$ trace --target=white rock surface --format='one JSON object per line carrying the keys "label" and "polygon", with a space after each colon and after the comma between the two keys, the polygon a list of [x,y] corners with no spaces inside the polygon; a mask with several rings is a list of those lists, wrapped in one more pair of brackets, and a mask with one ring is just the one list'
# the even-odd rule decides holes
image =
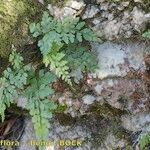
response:
{"label": "white rock surface", "polygon": [[123,64],[124,62],[125,52],[121,49],[121,45],[116,44],[108,42],[107,42],[103,44],[93,44],[92,46],[93,50],[96,50],[98,54],[98,59],[99,61],[98,66],[99,64],[99,68],[96,72],[97,76],[101,79],[105,78],[109,76],[122,76],[126,75],[126,71],[124,70],[120,70],[119,64]]}
{"label": "white rock surface", "polygon": [[85,95],[82,99],[84,103],[85,104],[89,105],[93,103],[96,99],[94,96],[90,95]]}
{"label": "white rock surface", "polygon": [[144,52],[147,46],[146,46],[144,42],[133,42],[135,43],[130,42],[126,42],[118,44],[116,43],[108,42],[106,42],[102,44],[94,43],[92,43],[92,49],[97,52],[98,58],[99,64],[98,62],[99,67],[100,68],[96,70],[96,74],[98,77],[98,78],[102,79],[110,77],[123,77],[127,75],[127,74],[131,69],[131,68],[135,70],[143,71],[145,70],[144,57]]}
{"label": "white rock surface", "polygon": [[82,17],[82,19],[93,18],[99,11],[98,7],[90,5],[88,5],[84,14]]}
{"label": "white rock surface", "polygon": [[24,133],[21,138],[19,150],[36,150],[36,147],[32,146],[29,144],[27,143],[30,142],[32,140],[33,140],[37,139],[35,137],[34,128],[33,130],[33,125],[30,119],[26,119],[25,122],[25,129]]}
{"label": "white rock surface", "polygon": [[146,113],[141,113],[134,115],[131,116],[129,115],[122,116],[121,121],[122,119],[122,126],[126,129],[130,131],[137,132],[135,131],[145,130],[143,129],[149,126],[150,126],[150,113],[148,113],[144,112]]}
{"label": "white rock surface", "polygon": [[78,1],[74,0],[71,0],[67,1],[67,2],[65,6],[72,8],[76,10],[81,10],[84,6],[85,8],[85,5],[83,1],[82,0]]}

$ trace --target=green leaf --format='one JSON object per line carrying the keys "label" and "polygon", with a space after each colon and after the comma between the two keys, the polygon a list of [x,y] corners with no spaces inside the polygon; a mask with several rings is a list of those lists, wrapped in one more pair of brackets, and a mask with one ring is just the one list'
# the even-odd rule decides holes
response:
{"label": "green leaf", "polygon": [[77,30],[81,30],[85,25],[85,22],[81,22],[77,24],[76,28]]}
{"label": "green leaf", "polygon": [[82,34],[81,33],[77,33],[76,36],[77,40],[80,42],[82,42]]}
{"label": "green leaf", "polygon": [[148,31],[142,34],[143,37],[150,39],[150,28]]}
{"label": "green leaf", "polygon": [[38,37],[41,33],[41,27],[39,23],[35,24],[36,23],[33,23],[29,25],[30,32],[32,33],[33,37]]}

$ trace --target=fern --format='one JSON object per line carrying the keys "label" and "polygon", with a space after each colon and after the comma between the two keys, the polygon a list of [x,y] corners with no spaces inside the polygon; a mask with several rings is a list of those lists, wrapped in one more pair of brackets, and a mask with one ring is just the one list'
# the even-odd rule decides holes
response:
{"label": "fern", "polygon": [[14,69],[16,69],[16,70],[21,68],[23,66],[23,62],[22,64],[23,60],[23,57],[18,53],[17,53],[15,48],[14,47],[13,45],[13,50],[9,57],[9,61]]}
{"label": "fern", "polygon": [[72,85],[69,73],[69,70],[68,63],[65,59],[64,61],[65,54],[61,52],[62,53],[51,54],[44,56],[43,61],[46,65],[47,64],[50,63],[50,67],[53,72],[55,72],[56,75],[60,78],[60,77],[70,85]]}
{"label": "fern", "polygon": [[140,147],[141,150],[147,150],[147,146],[150,145],[150,133],[148,132],[149,133],[142,134],[139,141]]}
{"label": "fern", "polygon": [[65,58],[68,62],[70,68],[73,70],[75,69],[76,70],[81,69],[82,72],[94,72],[97,67],[97,62],[98,64],[96,56],[91,52],[86,49],[87,48],[83,46],[79,46],[71,45],[69,46],[64,50],[66,54],[65,57]]}
{"label": "fern", "polygon": [[12,54],[10,54],[9,60],[12,66],[7,68],[3,73],[3,77],[0,78],[0,111],[0,115],[3,122],[5,118],[5,117],[4,113],[7,107],[9,107],[11,103],[14,103],[14,99],[18,96],[18,89],[23,89],[23,88],[26,83],[28,75],[27,73],[29,69],[29,67],[27,66],[23,66],[23,59],[19,53],[18,55],[16,51],[14,48]]}
{"label": "fern", "polygon": [[44,12],[43,15],[41,23],[36,23],[38,24],[33,23],[29,26],[30,30],[30,31],[33,35],[33,37],[37,37],[37,36],[41,35],[44,37],[38,42],[38,46],[40,47],[41,52],[43,55],[48,54],[52,47],[53,43],[55,43],[59,45],[63,43],[67,44],[72,43],[74,43],[75,40],[77,40],[80,42],[84,39],[88,41],[92,41],[96,40],[96,37],[94,33],[89,29],[85,27],[85,22],[79,22],[79,18],[72,19],[70,18],[66,18],[63,20],[62,21],[54,19],[51,17],[48,16],[50,15],[46,12]]}
{"label": "fern", "polygon": [[142,34],[143,37],[148,38],[150,39],[150,28],[148,31]]}
{"label": "fern", "polygon": [[[52,118],[52,111],[56,109],[57,105],[51,100],[49,100],[50,96],[55,93],[54,92],[54,91],[51,87],[51,85],[56,79],[55,75],[49,72],[44,73],[44,70],[41,70],[37,73],[30,68],[32,67],[26,66],[23,63],[23,58],[14,48],[11,54],[10,53],[9,61],[11,65],[3,72],[3,77],[0,78],[0,107],[1,107],[0,111],[0,115],[2,119],[3,122],[5,118],[5,111],[11,104],[12,103],[16,103],[19,96],[23,96],[24,95],[27,99],[26,109],[29,110],[31,117],[32,115],[32,120],[34,127],[37,139],[42,140],[43,140],[47,139],[49,127],[50,127],[49,119]],[[41,146],[40,149],[44,149]]]}
{"label": "fern", "polygon": [[[42,39],[38,41],[38,45],[43,56],[43,62],[44,62],[46,66],[50,65],[50,69],[59,77],[60,77],[64,80],[69,84],[71,85],[71,81],[69,72],[70,68],[68,66],[68,60],[65,60],[66,53],[62,53],[62,50],[66,45],[77,42],[81,42],[84,40],[88,41],[92,41],[96,40],[96,37],[92,30],[87,28],[86,29],[85,22],[79,22],[79,18],[72,19],[70,18],[66,18],[63,20],[59,20],[51,18],[47,12],[44,12],[43,15],[41,23],[36,23],[38,24],[32,23],[30,26],[30,31],[33,35],[33,37],[42,37]],[[86,57],[87,59],[87,54]]]}
{"label": "fern", "polygon": [[48,85],[55,81],[55,76],[52,74],[48,72],[46,73],[45,74],[43,70],[41,70],[38,75],[37,77],[35,73],[36,72],[32,72],[28,81],[29,86],[27,88],[25,91],[25,96],[27,96],[28,100],[27,108],[30,112],[31,117],[32,115],[32,121],[34,125],[34,128],[36,133],[37,139],[44,140],[47,138],[48,134],[48,130],[50,126],[49,121],[50,118],[52,118],[52,110],[56,109],[56,105],[51,101],[49,100],[49,96],[51,96],[54,92],[52,88]]}

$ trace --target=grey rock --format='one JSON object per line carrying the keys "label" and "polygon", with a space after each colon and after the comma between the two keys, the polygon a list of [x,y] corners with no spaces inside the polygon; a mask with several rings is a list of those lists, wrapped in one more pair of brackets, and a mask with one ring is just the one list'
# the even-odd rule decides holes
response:
{"label": "grey rock", "polygon": [[53,5],[52,4],[48,4],[48,7],[47,8],[52,16],[53,16],[60,19],[64,19],[66,17],[74,17],[80,14],[82,10],[83,10],[85,5],[83,1],[78,2],[80,1],[70,0],[68,1],[66,1],[68,2],[63,5],[65,6],[61,8]]}
{"label": "grey rock", "polygon": [[82,99],[84,103],[85,104],[89,105],[93,103],[96,99],[94,96],[90,95],[85,95]]}
{"label": "grey rock", "polygon": [[97,4],[103,3],[105,0],[97,0]]}
{"label": "grey rock", "polygon": [[142,130],[150,125],[150,114],[145,112],[146,113],[137,113],[139,114],[129,116],[129,115],[122,116],[121,121],[122,119],[122,126],[126,129],[130,131],[136,132]]}
{"label": "grey rock", "polygon": [[98,53],[98,58],[99,62],[98,64],[100,69],[98,69],[97,68],[96,73],[98,77],[98,78],[102,79],[107,77],[110,76],[122,76],[126,75],[126,71],[124,70],[120,70],[119,64],[123,64],[124,62],[125,53],[122,49],[121,51],[121,45],[117,45],[109,42],[107,42],[103,44],[93,44],[92,47],[94,51],[95,49]]}
{"label": "grey rock", "polygon": [[89,5],[88,5],[86,9],[84,15],[83,13],[82,19],[84,19],[93,18],[99,11],[98,7],[97,6]]}
{"label": "grey rock", "polygon": [[142,3],[144,1],[140,0],[134,0],[134,2]]}
{"label": "grey rock", "polygon": [[27,101],[28,103],[27,98],[23,97],[19,97],[17,101],[17,106],[22,108],[25,109],[27,105]]}
{"label": "grey rock", "polygon": [[44,0],[38,0],[39,2],[40,3],[44,5]]}
{"label": "grey rock", "polygon": [[105,149],[109,150],[116,149],[119,148],[117,147],[122,148],[126,146],[126,141],[122,139],[123,140],[121,140],[115,136],[111,133],[108,135],[107,135],[106,139],[102,147],[101,146],[101,150],[107,150]]}
{"label": "grey rock", "polygon": [[35,133],[33,127],[33,125],[30,119],[27,118],[25,121],[25,129],[24,133],[21,138],[20,143],[20,145],[19,150],[36,150],[36,147],[35,147],[30,144],[29,144],[31,140],[36,140]]}
{"label": "grey rock", "polygon": [[125,8],[126,7],[131,3],[128,1],[124,2],[122,2],[122,4]]}
{"label": "grey rock", "polygon": [[74,81],[77,83],[79,83],[79,82],[83,77],[83,75],[81,69],[76,69],[78,70],[73,70],[70,75],[73,77],[74,77]]}
{"label": "grey rock", "polygon": [[96,85],[95,90],[98,94],[102,94],[101,93],[103,89],[102,85],[98,85],[100,84]]}
{"label": "grey rock", "polygon": [[73,16],[77,14],[77,11],[69,7],[64,7],[63,16],[64,17]]}
{"label": "grey rock", "polygon": [[106,42],[102,44],[94,43],[92,45],[92,49],[97,52],[98,59],[99,61],[98,66],[99,64],[99,69],[96,70],[96,75],[101,79],[118,76],[124,77],[130,70],[130,68],[133,68],[134,70],[138,70],[142,72],[145,70],[144,57],[144,52],[147,46],[144,42],[137,42],[131,43],[133,42],[128,42],[117,44],[109,42]]}
{"label": "grey rock", "polygon": [[66,3],[65,7],[66,6],[72,8],[76,10],[80,10],[85,7],[85,5],[83,1],[81,0],[82,1],[70,0]]}
{"label": "grey rock", "polygon": [[145,20],[146,22],[145,13],[144,12],[136,7],[134,7],[132,12],[131,13],[132,17],[133,15],[133,22],[135,26],[135,28],[137,31],[141,31],[140,30],[144,24]]}

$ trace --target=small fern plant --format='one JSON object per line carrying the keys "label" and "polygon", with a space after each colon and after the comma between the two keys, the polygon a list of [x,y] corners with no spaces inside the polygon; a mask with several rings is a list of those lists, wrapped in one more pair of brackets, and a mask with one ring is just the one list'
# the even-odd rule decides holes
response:
{"label": "small fern plant", "polygon": [[23,65],[23,57],[19,54],[17,54],[16,49],[13,48],[12,54],[10,54],[9,61],[12,64],[3,72],[3,76],[0,79],[0,114],[2,121],[4,121],[5,117],[5,112],[6,108],[10,106],[10,104],[15,102],[15,100],[18,96],[19,92],[20,93],[22,89],[23,91],[24,86],[26,83],[28,75],[29,67]]}
{"label": "small fern plant", "polygon": [[[39,23],[32,23],[29,28],[30,28],[30,32],[32,33],[33,37],[39,37],[38,45],[40,48],[41,53],[43,56],[43,61],[46,66],[50,66],[50,69],[59,77],[60,77],[69,84],[72,85],[70,77],[70,69],[68,60],[66,58],[67,53],[65,53],[64,49],[69,45],[73,43],[81,43],[83,40],[88,41],[95,41],[96,37],[92,30],[88,28],[85,26],[85,22],[81,22],[80,23],[79,18],[65,18],[64,20],[60,20],[50,17],[48,13],[44,11],[42,19],[43,20]],[[72,46],[72,52],[74,48]]]}
{"label": "small fern plant", "polygon": [[[28,110],[32,118],[32,120],[34,127],[37,139],[40,140],[45,140],[48,136],[48,131],[50,126],[49,119],[52,118],[52,113],[57,107],[57,106],[50,98],[54,91],[51,87],[52,83],[56,80],[56,76],[50,72],[46,72],[43,70],[39,70],[41,71],[35,70],[35,71],[28,65],[24,65],[23,61],[23,57],[18,53],[17,53],[15,48],[13,48],[13,50],[9,57],[9,60],[10,64],[7,68],[3,73],[2,77],[0,79],[0,114],[2,122],[4,121],[5,117],[5,111],[12,103],[17,104],[17,101],[19,97],[25,97],[27,101],[25,108]],[[41,146],[40,149],[44,149]]]}
{"label": "small fern plant", "polygon": [[147,150],[148,149],[147,146],[150,146],[150,131],[146,132],[148,133],[142,133],[139,140],[140,149],[143,150]]}
{"label": "small fern plant", "polygon": [[150,28],[148,31],[142,34],[143,37],[150,39]]}
{"label": "small fern plant", "polygon": [[78,44],[70,44],[67,48],[63,50],[66,55],[65,56],[65,61],[66,59],[69,65],[69,68],[72,70],[76,70],[80,69],[83,73],[90,72],[94,72],[97,67],[97,59],[95,55],[96,54],[91,53],[88,49],[87,51],[88,48],[82,45]]}
{"label": "small fern plant", "polygon": [[50,84],[55,81],[56,77],[52,74],[50,72],[46,72],[45,74],[44,70],[40,70],[38,74],[37,75],[34,71],[30,72],[30,76],[28,80],[28,85],[29,85],[25,90],[25,91],[24,95],[27,97],[28,101],[27,109],[29,110],[31,117],[32,115],[32,120],[36,134],[38,140],[43,140],[47,139],[48,135],[48,130],[50,126],[49,120],[52,118],[52,111],[56,109],[57,107],[58,106],[54,104],[52,100],[50,102],[49,98],[53,93],[54,95],[54,91],[51,87]]}

